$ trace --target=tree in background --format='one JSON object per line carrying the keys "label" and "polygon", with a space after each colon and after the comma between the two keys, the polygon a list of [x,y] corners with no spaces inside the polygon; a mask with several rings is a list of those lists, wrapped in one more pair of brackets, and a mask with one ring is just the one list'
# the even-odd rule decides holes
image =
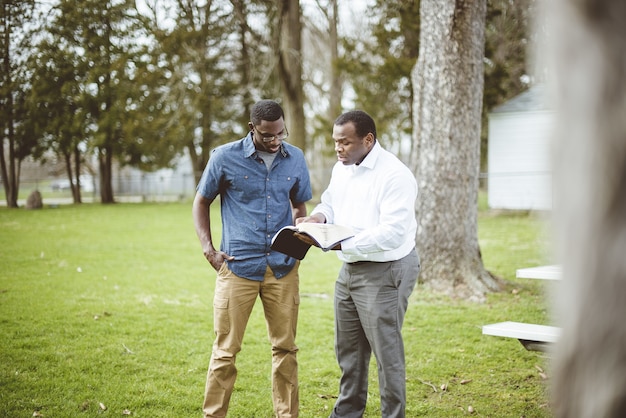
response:
{"label": "tree in background", "polygon": [[159,63],[159,56],[153,53],[150,33],[142,29],[141,21],[133,2],[82,0],[79,8],[74,1],[61,0],[51,8],[49,18],[38,34],[39,41],[31,57],[33,93],[31,100],[33,114],[37,119],[37,133],[65,164],[75,203],[80,203],[80,177],[83,165],[95,152],[99,174],[101,203],[114,202],[112,179],[114,161],[120,167],[128,165],[147,171],[169,166],[173,158],[179,151],[173,139],[178,134],[171,125],[172,111],[163,98],[162,80],[166,76]]}
{"label": "tree in background", "polygon": [[289,127],[290,135],[290,142],[305,151],[306,146],[306,130],[304,112],[304,98],[302,74],[302,64],[303,66],[301,36],[302,32],[301,13],[299,0],[280,0],[279,5],[279,19],[278,24],[279,34],[277,54],[278,74],[281,86],[281,90],[284,101],[285,119]]}
{"label": "tree in background", "polygon": [[437,291],[472,300],[483,300],[486,292],[499,290],[499,281],[484,269],[478,243],[477,226],[477,203],[480,162],[480,140],[485,32],[486,0],[459,1],[421,0],[421,29],[419,57],[412,73],[414,84],[414,145],[411,160],[420,190],[417,206],[418,228],[416,243],[423,261],[420,279],[428,286]]}
{"label": "tree in background", "polygon": [[[246,135],[250,107],[253,102],[261,98],[278,98],[280,91],[278,64],[282,58],[282,70],[286,77],[290,77],[284,87],[290,91],[302,90],[301,75],[295,74],[300,63],[292,62],[292,54],[287,51],[283,54],[279,40],[280,28],[285,31],[296,30],[295,34],[284,40],[296,45],[299,41],[299,26],[291,27],[291,21],[299,22],[299,8],[270,2],[249,0],[217,0],[208,2],[190,1],[164,2],[156,0],[148,3],[149,11],[147,17],[159,46],[163,62],[169,74],[166,84],[168,101],[174,110],[174,116],[180,132],[180,141],[187,149],[192,163],[196,184],[210,156],[210,151],[218,145]],[[290,140],[306,137],[298,132],[300,121],[289,121]],[[286,119],[292,118],[290,109],[297,113],[297,105],[285,105]],[[302,106],[303,95],[295,94],[296,101]]]}
{"label": "tree in background", "polygon": [[[324,155],[326,160],[319,159],[320,173],[333,159],[327,128],[341,111],[342,99],[347,107],[363,107],[377,119],[381,140],[406,161],[413,119],[412,80],[409,75],[416,58],[419,42],[418,0],[391,2],[377,0],[366,10],[367,20],[356,24],[357,36],[346,36],[338,30],[340,0],[316,0],[307,4],[309,15],[303,17],[301,7],[295,1],[237,0],[188,1],[143,0],[139,14],[132,1],[54,0],[54,11],[44,26],[58,41],[61,33],[68,39],[59,43],[49,39],[48,52],[39,54],[32,71],[43,77],[38,68],[44,58],[55,64],[46,66],[50,80],[61,80],[64,87],[51,85],[36,94],[48,94],[47,103],[54,103],[53,92],[57,89],[56,103],[75,113],[45,128],[42,144],[55,146],[60,158],[71,158],[73,184],[80,181],[78,165],[88,164],[96,156],[102,182],[100,189],[102,202],[112,201],[113,193],[111,179],[113,164],[134,166],[148,171],[168,166],[186,149],[191,158],[197,180],[214,146],[245,134],[250,104],[260,98],[273,98],[283,102],[291,134],[290,141],[305,141],[300,147],[314,149],[315,155]],[[510,66],[509,61],[522,62],[525,38],[521,38],[527,13],[524,5],[504,0],[488,0],[485,103],[499,103],[525,77],[520,65]],[[29,92],[31,74],[24,71],[22,87],[2,85],[13,91],[12,97]],[[60,64],[64,60],[78,66],[73,79],[52,72],[69,70]],[[312,22],[310,10],[321,10],[322,20]],[[72,148],[67,136],[73,130],[79,145]],[[21,101],[27,105],[38,103],[37,96]],[[84,126],[64,127],[65,122],[76,125],[81,117]],[[26,146],[24,155],[35,155],[35,149]],[[306,25],[305,37],[301,38],[300,20]],[[56,44],[62,49],[56,57],[52,50]],[[303,108],[313,116],[305,122]],[[36,116],[26,112],[21,120]],[[534,5],[534,0],[523,0],[524,4]],[[496,88],[489,90],[493,78]],[[6,144],[1,151],[9,153]],[[67,138],[59,142],[61,133]],[[34,49],[21,48],[26,53]]]}
{"label": "tree in background", "polygon": [[25,106],[27,101],[26,96],[29,90],[28,75],[25,65],[26,58],[24,53],[30,49],[30,38],[28,34],[28,26],[33,25],[34,1],[9,1],[3,0],[0,6],[0,136],[0,173],[8,207],[17,208],[21,163],[27,156],[37,152],[37,145]]}
{"label": "tree in background", "polygon": [[[342,40],[345,53],[340,61],[343,74],[355,93],[355,105],[371,112],[380,124],[381,139],[400,152],[401,148],[397,143],[409,136],[412,130],[413,113],[412,84],[410,73],[418,55],[420,30],[419,19],[419,0],[403,0],[395,2],[378,0],[365,12],[370,22],[359,33],[350,35]],[[506,0],[487,0],[484,68],[485,74],[482,119],[481,166],[485,168],[487,155],[487,116],[492,109],[527,89],[531,80],[527,57],[528,47],[532,42],[531,17],[535,8],[535,0],[510,1]]]}
{"label": "tree in background", "polygon": [[420,26],[419,14],[420,0],[402,0],[395,2],[376,0],[374,5],[365,12],[371,22],[371,28],[360,28],[359,32],[343,40],[344,54],[340,61],[340,67],[355,94],[355,107],[366,110],[376,121],[380,138],[386,145],[402,157],[402,142],[410,138],[412,127],[413,88],[410,74],[418,55]]}
{"label": "tree in background", "polygon": [[[329,70],[329,75],[328,106],[327,118],[330,123],[324,125],[326,130],[330,129],[331,123],[342,113],[341,100],[343,96],[343,77],[342,73],[339,69],[339,38],[338,29],[339,21],[337,0],[330,0],[325,9],[325,15],[328,22],[328,48],[330,61]],[[323,6],[319,5],[320,9],[324,10]]]}
{"label": "tree in background", "polygon": [[[112,180],[113,161],[118,156],[124,156],[125,124],[132,123],[127,112],[129,104],[129,92],[137,93],[133,88],[134,64],[143,60],[141,43],[136,41],[143,35],[138,27],[134,3],[129,0],[108,0],[104,2],[97,0],[79,0],[81,4],[77,5],[75,1],[61,0],[62,15],[67,16],[67,25],[75,24],[75,40],[84,47],[85,59],[92,64],[88,72],[85,100],[89,118],[94,127],[92,145],[98,160],[100,203],[114,203]],[[138,138],[130,138],[132,142]]]}
{"label": "tree in background", "polygon": [[[39,43],[36,50],[30,58],[29,65],[32,69],[30,102],[29,109],[36,135],[46,148],[54,153],[59,160],[63,161],[69,181],[74,203],[81,203],[81,168],[85,160],[83,151],[88,147],[89,129],[82,91],[85,85],[84,76],[87,63],[69,47],[62,36],[58,33],[48,39],[44,38]],[[55,26],[55,30],[63,31],[65,26]]]}
{"label": "tree in background", "polygon": [[247,47],[239,48],[237,37],[245,38],[239,23],[247,13],[243,2],[237,9],[228,1],[215,1],[205,2],[187,1],[165,2],[153,1],[146,28],[151,27],[158,45],[160,62],[167,74],[162,86],[165,90],[163,94],[172,110],[171,122],[177,126],[179,148],[187,148],[197,182],[209,158],[210,150],[221,143],[232,140],[233,135],[243,135],[242,124],[232,122],[240,120],[241,101],[237,99],[241,91],[245,91],[247,86],[240,83],[241,64],[237,57],[238,50],[243,56],[249,52]]}
{"label": "tree in background", "polygon": [[333,120],[342,113],[342,104],[344,80],[344,75],[339,65],[340,57],[340,39],[339,31],[340,21],[338,0],[317,0],[303,14],[303,85],[306,97],[305,106],[307,116],[307,130],[308,136],[306,150],[314,195],[319,195],[326,187],[330,178],[331,168],[336,161],[333,141],[331,135]]}

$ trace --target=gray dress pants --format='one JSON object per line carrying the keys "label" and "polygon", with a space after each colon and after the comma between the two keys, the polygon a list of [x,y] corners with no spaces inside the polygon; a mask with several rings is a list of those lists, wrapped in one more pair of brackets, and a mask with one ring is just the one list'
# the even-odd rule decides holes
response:
{"label": "gray dress pants", "polygon": [[344,263],[339,273],[335,288],[335,347],[338,363],[341,370],[340,392],[330,418],[355,418],[363,416],[367,400],[368,386],[368,369],[372,351],[377,362],[381,402],[382,417],[404,417],[406,402],[405,361],[404,348],[401,330],[408,304],[408,300],[415,286],[420,268],[420,261],[415,249],[410,254],[399,260],[387,262],[366,262]]}

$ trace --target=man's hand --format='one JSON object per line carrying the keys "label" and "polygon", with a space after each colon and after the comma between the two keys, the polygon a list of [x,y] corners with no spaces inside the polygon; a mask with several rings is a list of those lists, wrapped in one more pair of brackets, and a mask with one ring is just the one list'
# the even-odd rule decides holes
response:
{"label": "man's hand", "polygon": [[320,213],[316,213],[312,215],[304,217],[296,218],[295,221],[295,225],[297,225],[301,223],[325,223],[326,219],[324,215]]}
{"label": "man's hand", "polygon": [[226,260],[231,261],[236,258],[227,254],[221,251],[217,251],[214,249],[209,249],[208,251],[204,251],[204,255],[214,269],[218,272],[222,265]]}
{"label": "man's hand", "polygon": [[[324,215],[320,214],[321,213],[317,213],[310,216],[300,217],[295,219],[295,225],[302,223],[325,223],[326,220]],[[312,239],[308,235],[297,232],[293,234],[300,240],[310,245],[318,247],[320,246]]]}
{"label": "man's hand", "polygon": [[312,239],[307,235],[302,233],[296,232],[293,234],[300,240],[306,243],[306,244],[318,247],[320,246]]}

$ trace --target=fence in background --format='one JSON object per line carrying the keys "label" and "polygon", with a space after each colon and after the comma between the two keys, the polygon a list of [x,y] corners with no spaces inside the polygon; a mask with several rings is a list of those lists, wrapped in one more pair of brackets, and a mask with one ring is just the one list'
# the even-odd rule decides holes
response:
{"label": "fence in background", "polygon": [[[173,172],[175,173],[146,173],[139,176],[116,176],[113,181],[113,188],[115,200],[119,202],[166,202],[191,200],[195,194],[195,179],[191,173]],[[530,205],[526,208],[522,207],[515,207],[523,194],[537,193],[539,188],[534,184],[549,184],[550,174],[543,173],[526,173],[523,177],[518,173],[509,175],[505,174],[491,175],[482,172],[478,181],[484,197],[490,192],[488,207],[493,207],[492,203],[498,201],[497,197],[513,202],[511,207],[500,205],[498,209],[546,209],[535,205]],[[53,204],[69,204],[73,202],[68,180],[63,178],[37,179],[30,179],[26,178],[21,180],[18,204],[23,207],[31,191],[37,190],[42,194],[44,205]],[[81,178],[81,198],[84,203],[99,202],[100,197],[97,178],[86,176]],[[313,201],[317,201],[328,181],[329,170],[311,169],[311,179],[314,195]],[[536,182],[522,188],[513,187],[524,178],[532,179]],[[0,205],[6,205],[4,190],[0,182]],[[546,190],[541,193],[551,195],[551,190]],[[542,196],[543,201],[552,197]]]}
{"label": "fence in background", "polygon": [[[140,176],[126,177],[121,176],[113,179],[113,189],[115,200],[121,202],[155,202],[182,201],[192,199],[195,194],[195,181],[192,174],[181,174],[165,175],[158,173],[147,173]],[[73,202],[69,180],[64,178],[40,179],[27,179],[20,180],[20,189],[18,197],[18,205],[23,206],[30,193],[37,189],[42,195],[44,205],[53,204],[68,204]],[[96,202],[100,200],[99,186],[97,178],[85,175],[81,180],[81,200],[85,203]],[[0,182],[0,204],[6,205],[3,185]]]}

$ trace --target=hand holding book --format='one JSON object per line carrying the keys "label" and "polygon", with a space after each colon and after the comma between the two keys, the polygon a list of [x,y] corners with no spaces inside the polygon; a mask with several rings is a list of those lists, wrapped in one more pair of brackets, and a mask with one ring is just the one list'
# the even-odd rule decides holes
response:
{"label": "hand holding book", "polygon": [[341,241],[354,236],[354,232],[351,228],[343,226],[331,224],[307,222],[302,222],[295,226],[285,226],[278,231],[272,239],[271,248],[275,250],[286,254],[298,259],[303,259],[306,253],[311,246],[315,246],[320,248],[324,251],[335,250],[341,249]]}

